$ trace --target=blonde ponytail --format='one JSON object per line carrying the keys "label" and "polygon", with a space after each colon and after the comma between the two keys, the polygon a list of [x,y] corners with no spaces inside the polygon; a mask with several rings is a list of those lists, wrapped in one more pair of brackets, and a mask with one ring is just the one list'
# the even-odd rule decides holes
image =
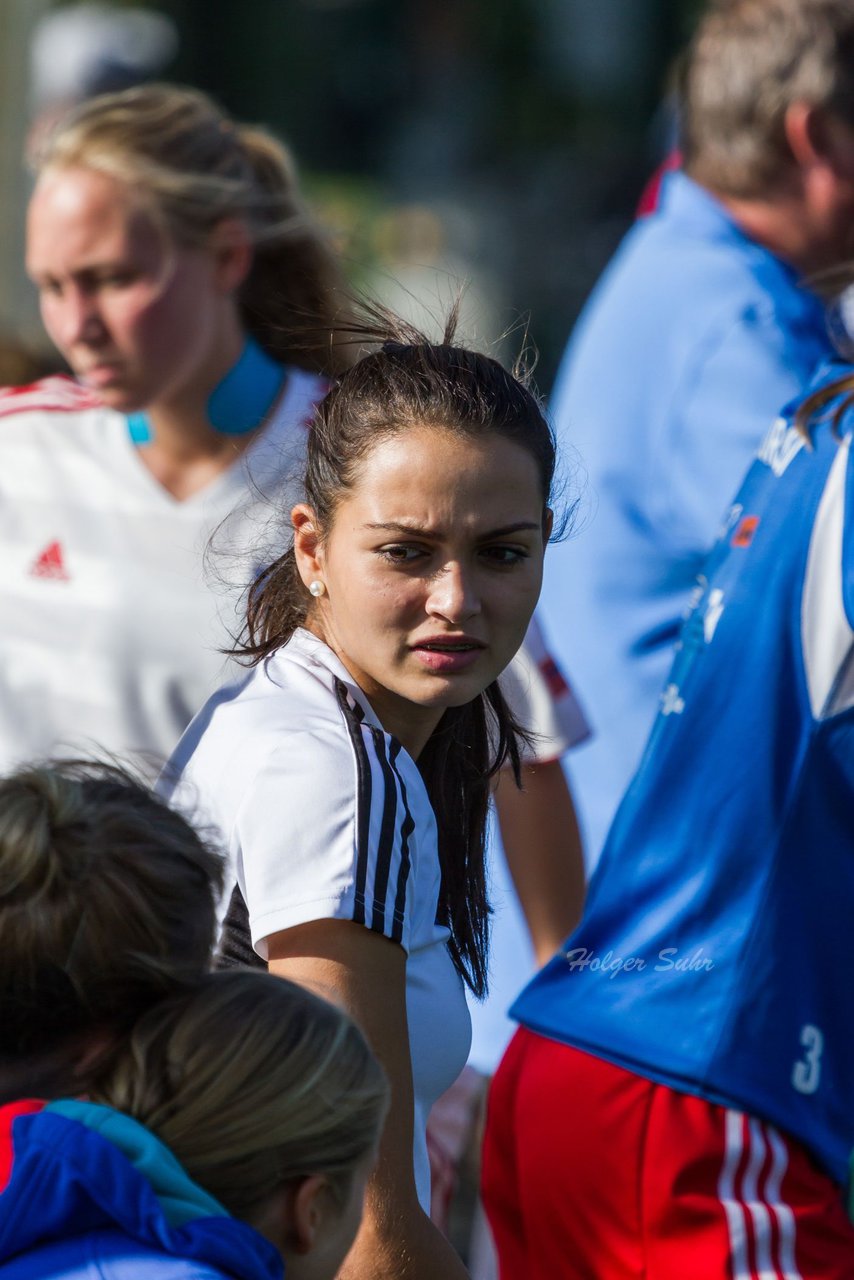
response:
{"label": "blonde ponytail", "polygon": [[352,344],[341,344],[340,333],[349,318],[343,277],[330,244],[307,209],[300,194],[293,156],[270,133],[258,127],[242,126],[236,131],[255,176],[258,189],[266,193],[269,202],[258,220],[268,227],[257,231],[255,261],[239,297],[245,326],[262,346],[280,362],[298,365],[329,376],[341,372],[353,363]]}
{"label": "blonde ponytail", "polygon": [[207,975],[197,987],[154,1008],[135,1025],[123,1055],[112,1063],[109,1076],[96,1083],[91,1097],[139,1120],[167,1145],[193,1179],[234,1215],[250,1222],[274,1191],[290,1180],[322,1172],[344,1199],[355,1167],[375,1149],[387,1108],[388,1090],[385,1078],[359,1030],[346,1014],[298,985],[264,973],[238,970]]}

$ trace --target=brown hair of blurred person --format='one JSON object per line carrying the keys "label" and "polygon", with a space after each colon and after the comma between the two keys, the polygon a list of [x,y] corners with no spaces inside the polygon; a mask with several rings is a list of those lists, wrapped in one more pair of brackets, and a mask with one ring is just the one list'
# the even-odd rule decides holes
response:
{"label": "brown hair of blurred person", "polygon": [[834,266],[854,248],[854,9],[849,0],[715,0],[705,12],[683,67],[680,118],[684,168],[688,175],[723,200],[745,231],[805,274]]}
{"label": "brown hair of blurred person", "polygon": [[43,142],[33,162],[38,175],[63,167],[92,169],[128,186],[177,245],[192,249],[206,244],[217,225],[234,218],[245,227],[254,250],[252,266],[238,294],[242,319],[248,331],[275,360],[331,375],[353,362],[346,348],[336,345],[332,337],[344,293],[343,279],[325,236],[302,202],[294,160],[286,147],[263,128],[234,123],[210,98],[198,90],[165,84],[142,86],[89,100],[64,117]]}
{"label": "brown hair of blurred person", "polygon": [[187,823],[130,774],[114,764],[69,762],[26,767],[0,781],[0,1027],[0,1098],[13,1098],[21,1086],[27,1094],[78,1091],[85,1083],[86,1073],[150,1005],[200,976],[208,966],[216,925],[216,906],[222,886],[223,860]]}

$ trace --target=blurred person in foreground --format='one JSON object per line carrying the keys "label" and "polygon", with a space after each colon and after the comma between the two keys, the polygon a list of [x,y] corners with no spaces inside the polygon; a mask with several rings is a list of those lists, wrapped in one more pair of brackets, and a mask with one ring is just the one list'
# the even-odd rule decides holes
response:
{"label": "blurred person in foreground", "polygon": [[224,877],[223,859],[181,818],[131,775],[117,767],[88,761],[28,767],[0,780],[0,1045],[0,1103],[31,1095],[46,1097],[83,1092],[144,1010],[197,978],[209,967],[216,929],[216,908]]}
{"label": "blurred person in foreground", "polygon": [[207,976],[146,1012],[130,1031],[122,1050],[93,1084],[86,1099],[63,1098],[46,1104],[32,1100],[0,1109],[0,1275],[5,1280],[71,1280],[84,1274],[111,1280],[144,1276],[159,1280],[280,1280],[284,1272],[289,1280],[334,1280],[355,1236],[388,1102],[388,1086],[362,1035],[344,1013],[291,982],[245,971]]}
{"label": "blurred person in foreground", "polygon": [[546,570],[542,609],[558,658],[574,676],[596,736],[573,756],[569,770],[589,857],[596,858],[618,803],[640,757],[673,654],[673,647],[698,569],[712,544],[726,503],[730,499],[773,414],[804,387],[829,348],[823,305],[806,284],[854,252],[854,9],[848,0],[721,0],[706,11],[684,65],[679,109],[684,171],[666,176],[659,211],[635,225],[595,291],[574,333],[556,383],[553,406],[559,442],[578,453],[590,479],[590,517],[576,539],[555,549]]}
{"label": "blurred person in foreground", "polygon": [[700,574],[653,734],[613,824],[591,885],[583,922],[517,1001],[512,1012],[522,1024],[492,1084],[484,1154],[485,1200],[499,1246],[502,1280],[590,1280],[751,1280],[850,1280],[854,1272],[854,1231],[843,1206],[854,1134],[854,1041],[849,988],[854,959],[854,466],[854,365],[830,360],[807,391],[772,421]]}
{"label": "blurred person in foreground", "polygon": [[0,615],[0,769],[72,745],[75,755],[92,748],[166,758],[186,724],[218,681],[236,618],[236,591],[212,582],[203,565],[204,546],[223,521],[224,573],[242,586],[262,558],[256,521],[267,518],[266,499],[284,492],[295,502],[308,420],[331,375],[346,362],[331,337],[339,283],[338,266],[301,202],[291,157],[269,133],[234,123],[201,92],[157,84],[94,98],[66,116],[42,144],[28,217],[27,268],[39,291],[45,327],[78,379],[52,378],[0,393]]}

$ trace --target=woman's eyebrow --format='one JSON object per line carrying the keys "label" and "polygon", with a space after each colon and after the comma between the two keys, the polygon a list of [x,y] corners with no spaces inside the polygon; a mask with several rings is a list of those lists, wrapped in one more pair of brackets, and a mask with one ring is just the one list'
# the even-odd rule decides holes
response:
{"label": "woman's eyebrow", "polygon": [[[383,531],[435,539],[440,539],[445,536],[441,529],[426,529],[413,523],[393,521],[387,522],[369,522],[363,527],[369,530]],[[542,526],[536,522],[530,521],[520,521],[477,535],[479,540],[485,540],[525,531],[539,531]]]}

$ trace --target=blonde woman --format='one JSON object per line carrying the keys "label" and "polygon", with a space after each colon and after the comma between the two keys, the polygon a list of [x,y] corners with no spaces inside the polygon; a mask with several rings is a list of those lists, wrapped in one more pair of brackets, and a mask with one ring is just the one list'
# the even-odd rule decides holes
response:
{"label": "blonde woman", "polygon": [[333,1280],[355,1236],[387,1104],[387,1083],[360,1033],[346,1015],[296,985],[270,976],[245,972],[209,975],[198,986],[155,1007],[133,1028],[124,1053],[91,1091],[89,1100],[17,1106],[12,1123],[3,1124],[9,1109],[0,1110],[11,1176],[0,1199],[0,1275],[5,1280],[58,1280],[95,1273],[103,1280],[145,1275],[153,1280],[278,1280],[284,1268],[288,1280]]}
{"label": "blonde woman", "polygon": [[28,215],[26,265],[39,293],[45,327],[77,379],[53,378],[0,394],[0,542],[3,554],[0,611],[8,621],[0,639],[0,769],[70,744],[166,757],[191,716],[218,682],[235,612],[205,574],[200,560],[209,535],[235,508],[248,510],[227,526],[230,550],[257,538],[249,510],[261,495],[299,496],[291,481],[301,464],[306,420],[343,358],[331,342],[339,273],[325,242],[303,208],[291,159],[280,143],[264,131],[235,124],[201,93],[163,84],[98,97],[69,114],[42,146]]}

